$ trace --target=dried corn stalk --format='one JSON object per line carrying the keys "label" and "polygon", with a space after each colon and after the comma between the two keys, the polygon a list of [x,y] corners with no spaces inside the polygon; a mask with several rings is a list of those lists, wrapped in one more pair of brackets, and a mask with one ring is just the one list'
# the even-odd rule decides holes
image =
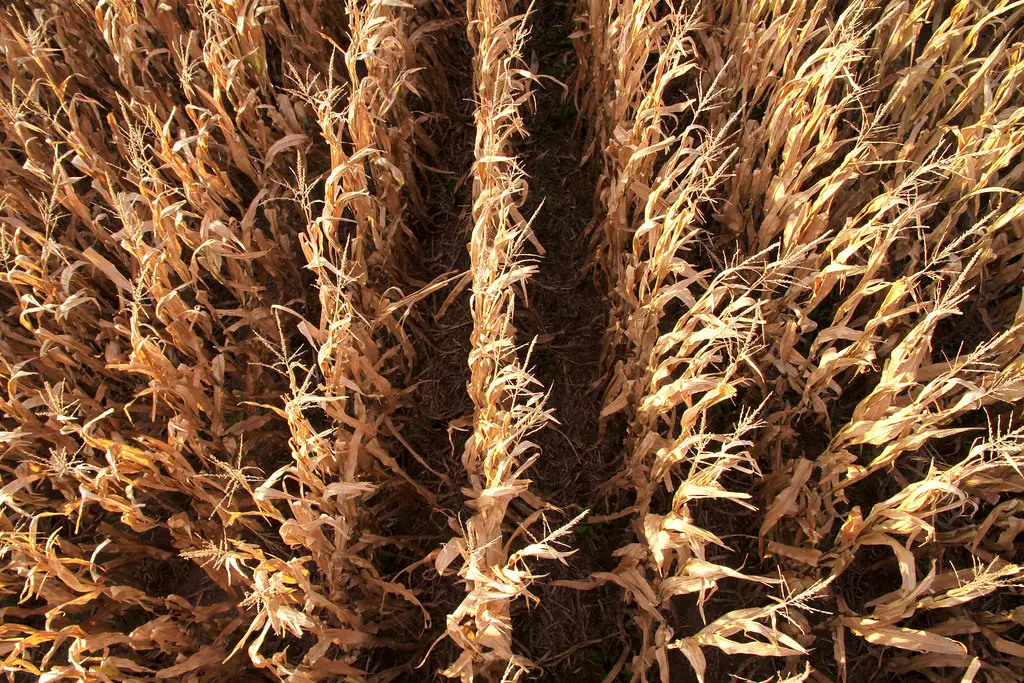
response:
{"label": "dried corn stalk", "polygon": [[[414,306],[444,282],[421,286],[414,224],[425,230],[441,209],[428,189],[437,149],[427,133],[454,103],[440,61],[459,55],[436,40],[458,10],[442,0],[18,0],[0,13],[0,258],[0,654],[8,680],[218,680],[253,675],[297,681],[395,679],[435,605],[406,583],[422,545],[446,540],[400,535],[410,504],[444,510],[446,496],[404,470],[403,419],[416,416],[410,378],[433,359],[407,330],[429,323]],[[1024,6],[1013,0],[735,0],[579,0],[572,34],[581,64],[576,91],[597,176],[591,264],[608,292],[609,326],[603,341],[603,424],[625,423],[622,469],[603,491],[632,522],[613,571],[595,573],[583,586],[616,583],[631,608],[634,680],[683,676],[803,681],[893,678],[1009,682],[1024,680],[1021,537],[1024,526],[1024,294]],[[533,666],[513,645],[512,608],[532,602],[533,559],[568,559],[559,544],[573,525],[534,535],[544,508],[525,476],[538,454],[530,435],[554,419],[513,328],[516,300],[537,270],[525,243],[543,252],[522,214],[527,183],[514,147],[534,76],[524,67],[525,21],[512,1],[474,0],[467,5],[476,104],[471,253],[473,431],[463,451],[469,520],[435,557],[439,573],[461,556],[462,602],[446,620],[447,634],[461,650],[447,677],[515,680]]]}
{"label": "dried corn stalk", "polygon": [[[691,16],[669,3],[589,3],[581,6],[581,83],[595,154],[603,154],[594,251],[615,303],[605,348],[610,378],[604,414],[625,411],[631,423],[622,481],[636,492],[636,532],[643,542],[621,552],[625,560],[613,579],[637,602],[644,639],[633,670],[642,677],[654,658],[666,676],[666,649],[679,648],[703,677],[705,664],[699,646],[764,655],[793,655],[820,637],[837,639],[836,667],[846,677],[845,629],[873,643],[927,653],[921,658],[891,660],[895,671],[983,670],[995,680],[1012,680],[1020,665],[1000,639],[976,648],[914,628],[915,600],[947,590],[918,582],[912,559],[936,561],[969,538],[977,520],[937,543],[936,515],[998,506],[1001,498],[940,483],[942,477],[989,466],[963,451],[951,470],[928,466],[930,443],[957,442],[979,408],[1000,411],[1021,398],[1020,152],[1021,9],[1015,5],[855,4],[764,2],[698,5]],[[687,517],[669,527],[703,458],[678,446],[700,444],[708,408],[734,396],[746,403],[768,399],[760,414],[766,426],[757,446],[733,461],[751,473],[768,472],[754,498],[764,502],[762,574],[780,574],[792,591],[817,590],[837,614],[827,632],[814,634],[801,616],[784,629],[743,628],[764,642],[739,646],[703,634],[673,642],[666,626],[650,637],[665,597],[656,589],[673,567],[661,561],[718,540]],[[872,613],[857,613],[841,599],[846,573],[862,547],[891,547],[903,578],[901,589],[875,600]],[[884,515],[920,487],[938,497],[900,514],[901,532],[868,532],[846,493],[895,468],[903,492],[873,499],[872,515]],[[1000,555],[972,547],[973,563],[956,562],[956,577],[972,587],[968,599],[1013,591],[1017,573],[1006,532]],[[965,349],[934,349],[935,336],[970,309],[983,323]],[[864,375],[878,378],[846,417],[834,405],[852,381]],[[834,435],[823,453],[805,451],[808,412]],[[674,491],[670,513],[652,517],[649,504],[659,481]],[[752,340],[733,352],[705,342],[723,334]],[[1012,457],[1006,462],[1007,492],[1021,485]],[[686,437],[697,423],[692,442],[665,440],[666,424]],[[669,362],[662,356],[672,343],[690,351]],[[668,193],[681,161],[693,169]],[[714,491],[718,497],[746,498],[752,491]],[[735,294],[722,286],[743,270]],[[1006,624],[1009,611],[980,617]],[[653,581],[643,574],[658,559]],[[716,254],[737,250],[724,264]],[[725,374],[704,379],[707,367]],[[751,407],[739,407],[739,426]],[[712,262],[710,273],[692,264]],[[723,319],[716,306],[737,316]]]}
{"label": "dried corn stalk", "polygon": [[[1020,400],[1021,303],[1017,254],[1021,238],[1019,189],[1022,134],[1019,96],[1022,34],[1019,8],[1007,2],[984,8],[923,2],[911,5],[857,3],[838,11],[827,3],[779,7],[769,3],[706,12],[709,24],[734,26],[721,41],[708,37],[708,76],[732,100],[709,119],[712,130],[730,126],[726,111],[765,112],[744,125],[733,152],[738,160],[717,215],[719,243],[736,242],[751,252],[775,245],[784,256],[801,253],[762,305],[769,345],[757,363],[774,395],[763,444],[774,444],[764,453],[766,517],[760,532],[788,581],[802,586],[828,575],[838,614],[833,622],[840,678],[847,674],[841,646],[845,629],[873,644],[926,653],[912,660],[893,659],[892,668],[934,676],[941,668],[968,671],[977,658],[994,681],[1019,678],[1019,664],[993,643],[969,645],[928,629],[929,621],[914,616],[949,588],[917,580],[917,567],[952,557],[955,581],[974,586],[964,601],[1011,591],[1018,569],[1006,556],[972,547],[967,563],[955,550],[978,523],[939,524],[941,514],[991,508],[999,499],[942,479],[986,468],[961,435],[982,408],[1006,415],[1005,405]],[[871,547],[891,549],[902,587],[859,606],[847,604],[844,573]],[[816,414],[834,435],[822,453],[807,452],[795,440],[805,413]],[[870,509],[855,504],[877,477],[896,477],[903,491],[871,498]],[[835,409],[852,383],[867,387],[846,415]],[[932,445],[953,441],[953,450],[937,468]],[[978,315],[980,329],[971,330],[953,321],[962,315]],[[954,348],[936,346],[946,327],[956,330]],[[1020,485],[1012,458],[1007,461],[1010,491]],[[931,34],[921,33],[920,18],[929,17]],[[900,518],[895,528],[877,520]],[[973,97],[984,87],[992,96]]]}
{"label": "dried corn stalk", "polygon": [[[717,501],[749,506],[747,492],[728,490],[722,480],[729,472],[760,475],[748,449],[758,423],[758,410],[745,408],[727,431],[716,431],[707,423],[711,410],[736,398],[749,359],[761,342],[764,322],[757,298],[778,281],[780,268],[767,251],[715,273],[695,266],[704,214],[729,161],[724,136],[712,137],[698,123],[715,94],[713,89],[681,102],[670,101],[671,93],[697,69],[693,40],[697,26],[691,18],[675,12],[659,18],[658,3],[590,4],[589,67],[598,73],[591,80],[602,88],[585,96],[597,120],[590,134],[603,162],[594,239],[596,257],[614,303],[604,350],[611,373],[601,418],[625,411],[628,421],[625,468],[615,485],[634,491],[633,527],[638,541],[619,550],[620,566],[612,572],[594,574],[594,580],[618,583],[637,607],[634,618],[643,639],[631,668],[642,680],[655,662],[664,681],[669,680],[668,650],[681,649],[703,680],[705,665],[700,646],[713,646],[729,653],[787,656],[806,652],[774,623],[775,608],[734,610],[699,632],[680,639],[663,616],[673,598],[694,594],[699,611],[720,580],[731,578],[770,585],[778,581],[750,575],[708,560],[707,549],[726,544],[694,521],[699,501]],[[739,640],[729,637],[741,630],[748,636]],[[623,52],[631,58],[620,62],[613,57]]]}
{"label": "dried corn stalk", "polygon": [[[6,610],[0,652],[8,672],[86,680],[181,679],[237,673],[240,667],[266,668],[284,679],[361,678],[360,650],[386,643],[381,632],[407,628],[402,618],[418,604],[410,591],[379,575],[374,555],[388,540],[371,532],[387,487],[404,476],[377,433],[403,395],[392,383],[406,374],[413,355],[396,317],[415,297],[403,297],[394,276],[369,276],[398,272],[417,126],[408,102],[435,73],[421,64],[416,41],[429,39],[429,17],[388,2],[350,2],[343,14],[313,2],[84,2],[28,2],[28,11],[6,10],[0,23],[1,161],[7,179],[0,202],[0,360],[4,494],[0,501],[4,592],[18,604]],[[340,40],[350,80],[334,65]],[[311,288],[301,273],[308,268],[317,277]],[[315,354],[315,366],[301,347],[308,342]]]}
{"label": "dried corn stalk", "polygon": [[531,75],[522,62],[526,15],[511,16],[506,0],[485,0],[468,4],[469,36],[474,49],[474,87],[477,96],[475,158],[473,170],[473,228],[470,240],[472,321],[469,393],[474,405],[473,430],[461,458],[469,479],[468,502],[473,512],[461,536],[451,540],[437,557],[436,566],[440,573],[459,555],[464,560],[458,575],[465,580],[467,596],[447,619],[447,634],[462,650],[461,657],[444,671],[445,676],[472,682],[478,675],[487,680],[516,680],[533,664],[513,651],[510,606],[518,598],[536,599],[527,591],[533,577],[526,561],[531,558],[564,559],[569,553],[556,549],[555,543],[570,530],[575,521],[513,552],[502,530],[510,503],[519,498],[528,498],[525,471],[539,455],[528,437],[552,419],[544,394],[526,367],[530,357],[519,360],[513,318],[517,289],[525,296],[526,281],[537,269],[524,255],[525,242],[534,241],[529,224],[519,212],[527,191],[524,175],[512,148],[513,137],[526,135],[520,111],[530,98]]}

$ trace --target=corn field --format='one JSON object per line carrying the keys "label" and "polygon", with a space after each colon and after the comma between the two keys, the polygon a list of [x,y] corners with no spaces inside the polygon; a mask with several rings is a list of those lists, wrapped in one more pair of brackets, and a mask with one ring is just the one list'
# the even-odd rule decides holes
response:
{"label": "corn field", "polygon": [[489,681],[849,683],[899,681],[1016,683],[1024,679],[1024,290],[1024,4],[1016,0],[343,0],[11,0],[0,13],[0,658],[6,681]]}

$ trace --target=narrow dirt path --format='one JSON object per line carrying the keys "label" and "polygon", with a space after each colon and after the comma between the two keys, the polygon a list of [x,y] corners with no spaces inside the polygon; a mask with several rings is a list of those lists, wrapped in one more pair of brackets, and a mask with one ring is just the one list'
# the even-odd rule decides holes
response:
{"label": "narrow dirt path", "polygon": [[401,423],[402,453],[398,460],[412,479],[423,483],[436,497],[436,506],[417,498],[396,515],[396,528],[391,532],[409,539],[409,552],[395,560],[389,570],[409,573],[408,584],[434,619],[425,636],[419,622],[410,624],[409,642],[421,645],[381,649],[374,670],[401,670],[397,680],[444,680],[436,674],[458,656],[458,649],[446,638],[433,648],[423,665],[416,668],[427,653],[425,648],[446,630],[443,615],[450,613],[463,597],[462,587],[437,575],[430,559],[440,540],[452,536],[449,520],[466,518],[461,489],[465,476],[460,459],[469,430],[458,425],[463,418],[472,418],[473,406],[466,389],[469,378],[468,359],[472,324],[467,290],[460,284],[470,265],[467,243],[471,229],[472,185],[466,177],[473,161],[474,122],[473,117],[472,50],[466,39],[465,24],[455,14],[455,23],[444,32],[446,42],[437,49],[443,53],[452,98],[442,115],[426,123],[438,148],[437,157],[421,159],[429,166],[424,187],[425,216],[409,223],[420,248],[410,269],[410,276],[422,284],[446,278],[447,284],[416,305],[416,316],[409,318],[409,330],[417,355],[409,405],[399,412],[395,423]]}
{"label": "narrow dirt path", "polygon": [[[529,198],[523,215],[534,216],[533,231],[546,252],[529,287],[529,307],[521,307],[516,321],[521,339],[537,339],[530,364],[534,374],[549,391],[549,403],[558,421],[534,436],[542,455],[530,469],[531,490],[564,512],[550,519],[553,525],[569,520],[589,505],[599,515],[594,494],[615,470],[616,459],[621,455],[623,430],[612,424],[599,444],[598,423],[602,387],[593,388],[600,378],[601,343],[608,317],[608,302],[587,268],[589,257],[588,227],[593,215],[596,175],[592,166],[582,167],[583,142],[576,129],[578,111],[565,87],[544,77],[535,92],[535,106],[525,122],[531,136],[516,146],[529,180]],[[550,585],[552,581],[563,579],[583,580],[592,572],[614,569],[611,553],[624,539],[625,523],[589,524],[584,520],[569,541],[576,550],[571,569],[551,562],[537,568],[549,576],[532,587],[541,603],[514,615],[514,636],[523,653],[544,669],[543,680],[601,680],[621,653],[618,594],[610,586],[588,592]],[[570,38],[572,23],[567,2],[537,3],[531,18],[531,35],[527,45],[527,57],[535,71],[570,86],[577,60]]]}

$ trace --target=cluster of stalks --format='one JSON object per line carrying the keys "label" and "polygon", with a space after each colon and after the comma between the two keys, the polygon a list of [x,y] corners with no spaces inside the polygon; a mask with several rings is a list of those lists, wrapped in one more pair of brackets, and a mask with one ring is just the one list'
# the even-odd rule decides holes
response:
{"label": "cluster of stalks", "polygon": [[[529,528],[541,519],[546,506],[528,490],[527,468],[541,455],[529,437],[553,419],[541,385],[528,371],[529,352],[521,359],[513,321],[517,296],[527,300],[527,282],[538,267],[524,251],[528,241],[543,252],[520,208],[526,200],[527,184],[512,143],[526,134],[521,111],[530,103],[532,78],[523,61],[527,14],[512,15],[515,3],[504,0],[481,0],[468,3],[468,33],[474,52],[473,63],[476,133],[472,173],[472,230],[469,238],[472,323],[468,392],[474,407],[472,430],[461,457],[468,478],[467,503],[473,512],[460,535],[448,541],[434,563],[441,573],[458,557],[463,558],[458,574],[464,581],[467,595],[447,619],[447,634],[462,652],[443,674],[469,682],[479,676],[489,680],[516,680],[533,665],[528,659],[513,652],[510,606],[517,599],[537,600],[528,590],[534,578],[526,561],[531,558],[563,559],[571,553],[558,549],[558,540],[570,532],[573,522],[538,539],[530,535]],[[519,522],[514,533],[506,536],[502,527],[512,520]],[[524,520],[509,508],[514,503],[527,512]]]}
{"label": "cluster of stalks", "polygon": [[[641,638],[630,670],[644,681],[656,663],[662,680],[669,680],[671,650],[679,650],[702,681],[707,673],[705,650],[780,658],[776,674],[814,680],[848,680],[848,650],[873,651],[896,673],[1009,681],[1022,676],[1021,649],[1002,635],[1021,625],[1012,603],[1023,568],[1014,562],[1022,443],[1017,403],[1024,395],[1024,302],[1021,297],[1022,209],[1022,9],[1011,3],[740,2],[682,7],[669,2],[593,1],[579,6],[580,100],[595,161],[600,165],[593,254],[613,306],[605,342],[606,389],[603,416],[624,412],[629,423],[622,474],[611,488],[632,491],[634,542],[621,549],[618,569],[593,578],[622,585]],[[684,594],[701,618],[683,631],[671,617]],[[734,549],[721,532],[742,536],[757,527],[758,554]],[[726,578],[744,599],[740,608],[710,599]],[[862,559],[888,578],[864,593]],[[727,523],[719,507],[730,506],[750,527]]]}
{"label": "cluster of stalks", "polygon": [[[434,675],[463,680],[512,681],[618,637],[625,653],[603,663],[605,680],[851,681],[877,679],[1014,683],[1024,679],[1024,503],[1024,5],[1016,0],[576,0],[563,34],[577,62],[573,85],[583,139],[582,172],[568,179],[527,178],[525,118],[541,80],[534,55],[567,56],[529,33],[531,5],[508,0],[16,0],[0,11],[0,655],[6,680],[415,680]],[[600,402],[600,446],[569,441],[580,466],[615,473],[574,503],[605,537],[575,556],[568,538],[584,514],[551,531],[543,496],[563,483],[527,473],[571,471],[572,463],[533,469],[558,420],[544,385],[565,380],[531,353],[566,330],[531,340],[516,330],[540,271],[569,256],[544,250],[525,202],[596,178],[588,240],[591,273],[606,302],[607,330],[585,350],[597,383],[580,401]],[[466,414],[438,428],[417,379],[442,366],[433,330],[458,295],[467,298]],[[623,631],[591,640],[542,582],[614,596]],[[471,183],[468,273],[428,275],[438,248],[467,233],[437,186],[463,171]],[[581,640],[565,653],[534,651],[517,615],[539,604]],[[470,168],[439,168],[461,157],[437,145],[444,133],[474,152]],[[473,100],[472,135],[456,135],[458,100]],[[540,573],[544,560],[567,564],[557,581]],[[442,639],[437,669],[416,668]],[[550,307],[568,330],[572,300]],[[448,83],[455,70],[466,70],[466,93]],[[466,427],[460,465],[452,435]]]}
{"label": "cluster of stalks", "polygon": [[349,0],[342,12],[323,3],[208,0],[79,2],[20,2],[5,11],[0,25],[3,189],[0,198],[0,408],[3,622],[0,649],[5,671],[53,680],[209,679],[251,666],[293,681],[362,676],[359,653],[407,631],[420,606],[413,592],[381,574],[376,557],[392,540],[376,532],[386,526],[390,500],[410,487],[392,452],[392,423],[414,355],[401,318],[411,301],[402,271],[407,253],[416,249],[406,225],[418,199],[416,147],[430,149],[411,103],[431,105],[417,93],[437,91],[429,41],[434,11],[382,1]]}

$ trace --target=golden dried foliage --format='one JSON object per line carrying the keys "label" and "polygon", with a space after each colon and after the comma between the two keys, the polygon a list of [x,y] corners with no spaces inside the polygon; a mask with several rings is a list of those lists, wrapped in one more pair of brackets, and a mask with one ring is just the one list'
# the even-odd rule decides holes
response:
{"label": "golden dried foliage", "polygon": [[[787,672],[825,681],[826,672],[794,663],[834,637],[834,671],[847,680],[844,636],[888,649],[891,669],[945,681],[947,673],[1009,682],[1024,675],[1020,653],[998,634],[1015,627],[1019,612],[979,598],[1014,595],[1022,568],[1014,562],[1017,521],[997,540],[985,520],[1006,520],[1021,485],[1018,401],[1023,397],[1024,302],[1021,297],[1022,57],[1021,9],[1014,3],[733,2],[690,5],[612,0],[580,3],[577,45],[584,70],[578,92],[593,154],[601,165],[593,252],[613,305],[604,346],[608,382],[602,416],[624,413],[629,423],[625,466],[615,487],[635,492],[635,543],[621,549],[618,569],[593,579],[622,585],[643,640],[632,663],[633,675],[645,681],[654,666],[669,681],[669,651],[678,649],[703,681],[706,649],[788,659]],[[761,575],[747,575],[706,560],[731,546],[705,525],[720,505],[751,508],[760,527]],[[762,606],[743,605],[692,631],[679,633],[665,616],[675,595],[696,594],[700,614],[724,578],[764,584]],[[885,548],[901,579],[895,589],[862,605],[850,604],[848,574],[867,547]],[[834,608],[823,628],[815,605]],[[987,423],[990,436],[971,442],[971,433]]]}
{"label": "golden dried foliage", "polygon": [[402,254],[416,248],[404,223],[417,202],[417,150],[429,142],[410,105],[443,81],[428,46],[436,11],[381,1],[350,1],[342,12],[319,2],[82,2],[32,2],[6,10],[1,24],[3,141],[1,362],[4,495],[2,502],[4,617],[2,648],[5,670],[52,680],[216,679],[247,665],[293,681],[362,676],[357,653],[386,643],[421,608],[413,591],[381,574],[373,558],[393,541],[374,533],[395,481],[403,477],[384,429],[404,398],[403,381],[415,356],[401,320],[412,299],[403,294]]}
{"label": "golden dried foliage", "polygon": [[[566,263],[526,210],[560,189],[549,179],[529,177],[528,121],[539,121],[536,6],[511,0],[16,0],[0,14],[0,654],[8,681],[260,680],[515,680],[606,639],[583,640],[563,654],[532,652],[514,619],[560,588],[604,589],[626,614],[622,656],[605,664],[605,680],[725,680],[730,674],[796,682],[873,678],[1015,682],[1023,679],[1024,522],[1024,4],[1010,0],[697,0],[578,0],[561,31],[575,49],[574,93],[583,135],[580,183],[592,170],[594,217],[583,237],[608,321],[594,348],[594,428],[620,459],[579,464],[614,473],[575,506],[607,508],[591,524],[625,520],[613,546],[591,544],[582,574],[569,538],[586,512],[551,528],[545,496],[562,482],[534,481],[556,422],[557,372],[535,359],[554,335],[533,339],[521,328],[545,270]],[[440,358],[434,334],[458,295],[468,299],[465,395],[472,412],[447,423],[418,451],[410,435],[433,419],[419,378]],[[429,271],[449,235],[465,235],[466,273]],[[470,180],[463,222],[438,189],[452,172]],[[471,136],[457,136],[459,99],[472,100]],[[446,661],[417,669],[440,640]],[[471,159],[463,169],[450,145],[461,139]],[[558,582],[539,572],[566,565]]]}
{"label": "golden dried foliage", "polygon": [[511,545],[518,533],[506,540],[502,528],[512,502],[522,498],[537,511],[519,525],[524,530],[541,515],[544,505],[527,490],[526,470],[540,455],[529,437],[552,419],[541,385],[528,371],[529,354],[519,359],[514,318],[517,293],[527,299],[527,281],[538,268],[523,252],[528,240],[540,248],[521,209],[528,192],[524,173],[512,147],[514,137],[526,135],[521,110],[530,101],[532,76],[525,67],[522,51],[526,36],[526,14],[512,15],[507,0],[478,0],[468,3],[468,35],[473,48],[476,139],[474,144],[472,230],[469,241],[473,332],[471,337],[469,394],[474,406],[472,429],[461,458],[470,483],[466,491],[472,513],[461,535],[450,540],[436,558],[436,568],[442,573],[457,556],[464,560],[458,574],[465,582],[467,595],[447,619],[447,634],[463,652],[443,674],[469,682],[479,676],[489,680],[516,680],[533,665],[528,659],[513,652],[509,603],[521,597],[535,601],[528,588],[534,577],[526,563],[531,557],[563,560],[571,554],[557,547],[576,520],[512,552]]}

